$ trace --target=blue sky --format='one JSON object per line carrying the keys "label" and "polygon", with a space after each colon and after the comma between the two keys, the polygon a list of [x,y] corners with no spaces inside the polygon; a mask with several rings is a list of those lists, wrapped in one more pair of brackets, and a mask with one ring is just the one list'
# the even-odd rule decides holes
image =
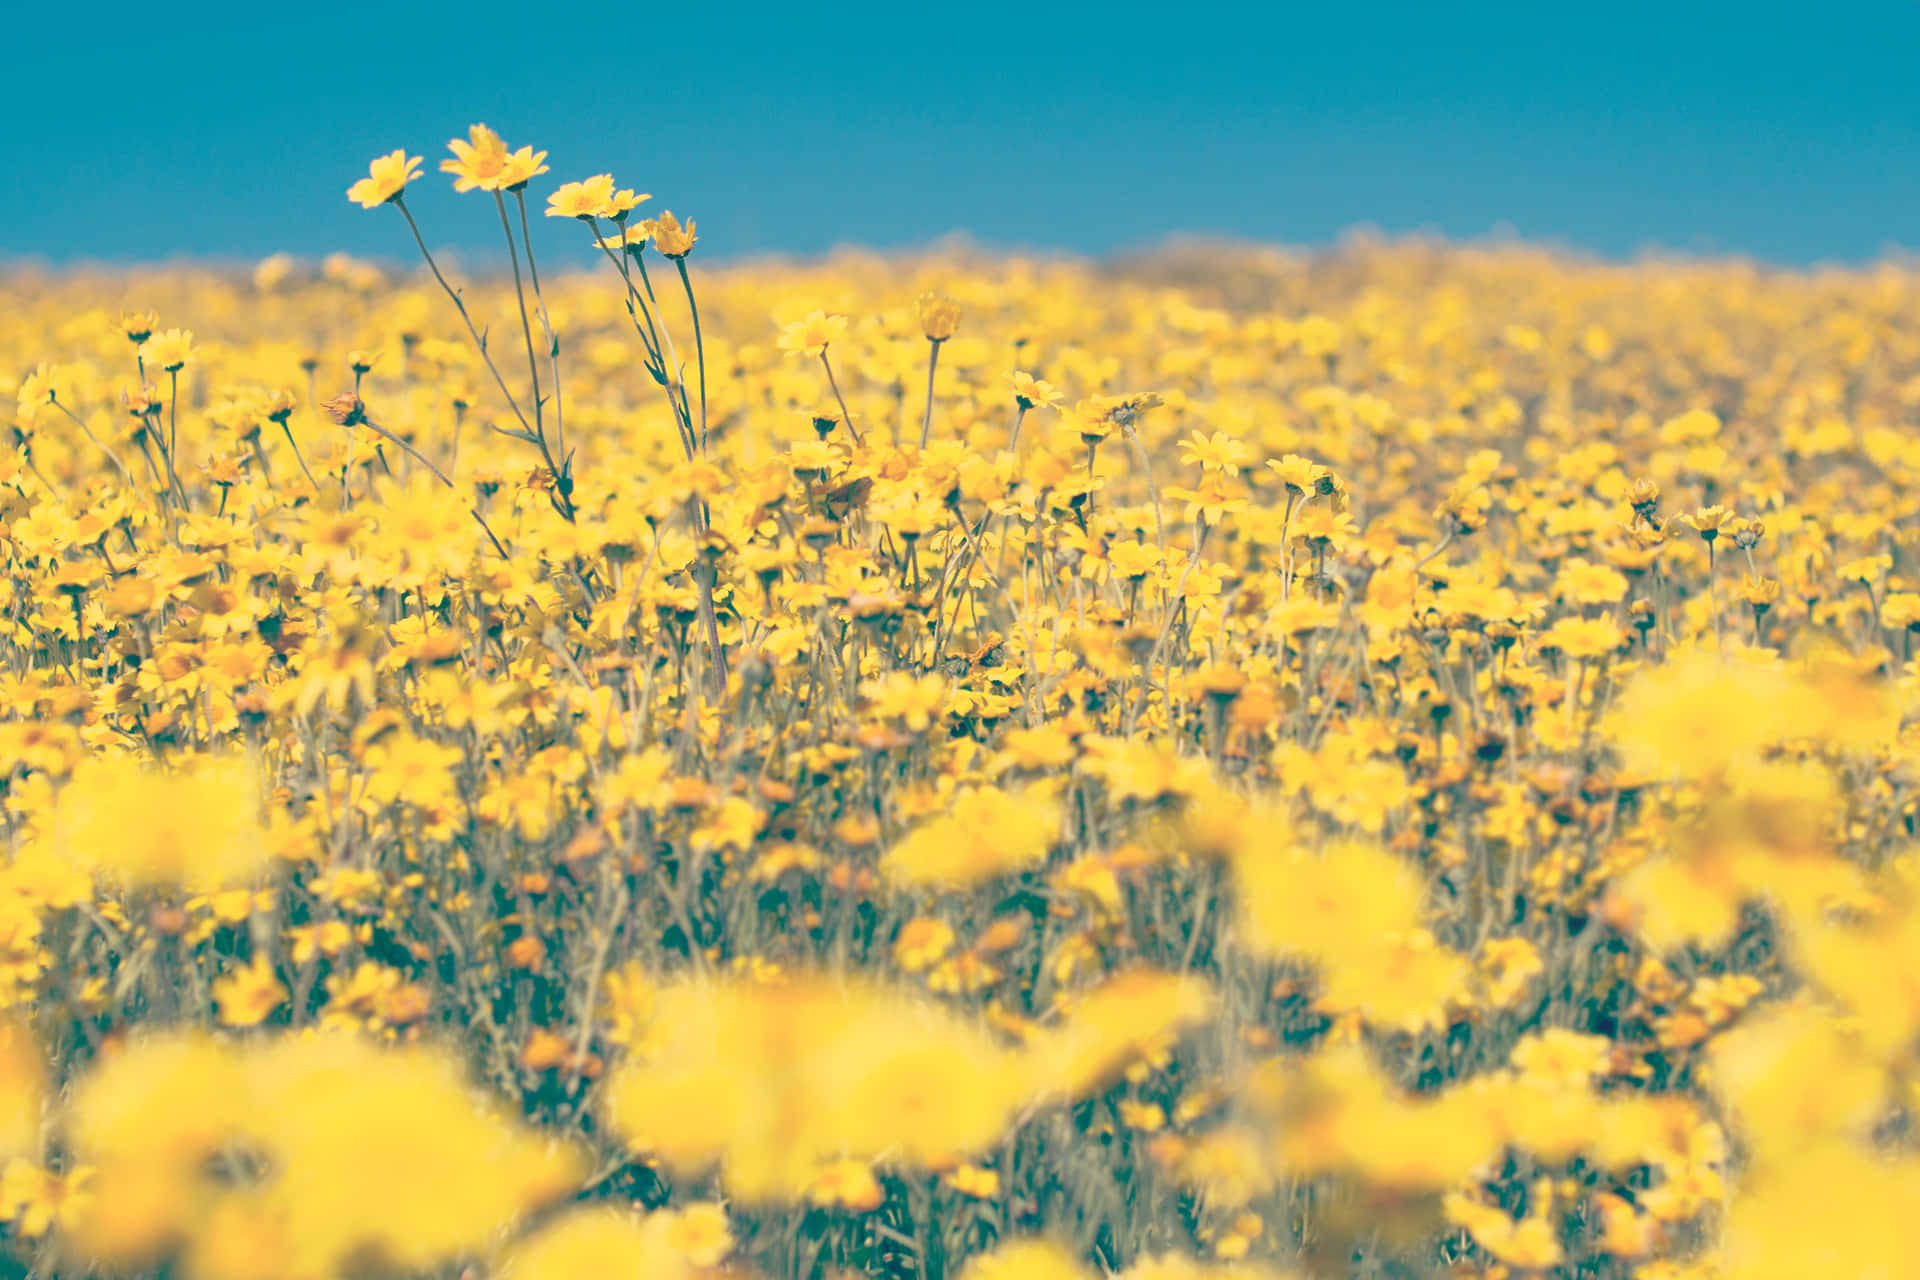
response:
{"label": "blue sky", "polygon": [[[455,197],[433,166],[472,120],[551,151],[548,184],[605,170],[700,224],[703,256],[917,245],[958,230],[987,242],[1097,254],[1197,232],[1292,244],[1325,243],[1353,225],[1471,237],[1496,229],[1618,256],[1656,246],[1790,263],[1871,258],[1889,244],[1920,246],[1920,0],[1827,4],[1487,4],[779,6],[325,3],[16,5],[5,21],[11,49],[0,95],[12,179],[0,201],[0,258],[140,260],[185,255],[254,259],[277,250],[406,256],[405,230],[391,210],[359,211],[342,194],[372,155],[403,145],[429,162],[410,198],[435,244],[488,253],[499,230],[479,197]],[[575,242],[557,222],[535,229],[541,250]]]}

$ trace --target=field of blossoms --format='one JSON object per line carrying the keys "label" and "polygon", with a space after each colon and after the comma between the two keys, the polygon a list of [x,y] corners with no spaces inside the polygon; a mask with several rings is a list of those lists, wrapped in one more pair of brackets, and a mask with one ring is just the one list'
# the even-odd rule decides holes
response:
{"label": "field of blossoms", "polygon": [[1920,667],[1920,268],[1780,273],[1731,262],[1600,264],[1530,250],[1363,243],[1329,254],[1182,248],[1094,265],[972,252],[705,267],[695,224],[603,176],[570,183],[477,126],[446,160],[464,215],[512,247],[498,271],[456,271],[405,200],[419,161],[382,156],[350,195],[392,231],[393,258],[0,277],[0,387],[14,427],[0,451],[0,1276],[332,1277],[1127,1280],[1362,1276],[1803,1277],[1920,1275]]}

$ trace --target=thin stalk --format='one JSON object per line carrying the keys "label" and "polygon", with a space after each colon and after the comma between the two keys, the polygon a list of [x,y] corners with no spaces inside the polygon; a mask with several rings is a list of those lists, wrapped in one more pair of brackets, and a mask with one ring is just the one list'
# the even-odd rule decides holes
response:
{"label": "thin stalk", "polygon": [[299,466],[315,493],[319,494],[319,486],[303,457],[292,434],[289,421],[282,417],[280,424]]}
{"label": "thin stalk", "polygon": [[248,441],[252,457],[259,465],[262,477],[269,488],[276,487],[274,478],[268,458],[257,432]]}
{"label": "thin stalk", "polygon": [[550,355],[557,447],[562,457],[566,456],[562,399],[558,367],[558,335],[554,330],[543,297],[532,248],[523,186],[514,190],[520,220],[522,239],[527,251],[527,266]]}
{"label": "thin stalk", "polygon": [[1422,568],[1443,553],[1453,540],[1455,532],[1454,528],[1449,527],[1435,547],[1413,565],[1415,570]]}
{"label": "thin stalk", "polygon": [[[392,202],[401,213],[414,237],[417,245],[436,280],[455,306],[488,369],[526,434],[538,447],[549,470],[558,482],[561,472],[553,458],[545,437],[528,419],[487,349],[486,344],[458,292],[448,283],[426,245],[416,221],[402,199],[396,197]],[[574,519],[574,507],[569,497],[559,491],[557,483],[554,492],[559,501],[557,505],[563,517],[570,522]]]}
{"label": "thin stalk", "polygon": [[649,274],[647,272],[643,255],[644,251],[644,243],[640,252],[635,253],[635,264],[638,269],[649,300],[656,306],[658,305],[651,286]]}
{"label": "thin stalk", "polygon": [[706,374],[701,323],[684,257],[680,256],[674,259],[689,305],[696,343],[696,353],[701,401],[699,440],[699,452],[704,456],[708,445],[708,420]]}
{"label": "thin stalk", "polygon": [[141,450],[141,454],[146,464],[155,493],[163,512],[172,501],[171,488],[162,476],[153,456],[153,450],[147,443],[148,430],[143,427],[137,439]]}
{"label": "thin stalk", "polygon": [[630,905],[630,892],[624,874],[611,876],[603,871],[602,895],[605,895],[605,881],[610,878],[614,881],[614,898],[607,923],[597,939],[584,990],[584,1007],[567,1071],[565,1092],[569,1094],[578,1085],[595,1022],[596,998],[613,937],[625,919]]}
{"label": "thin stalk", "polygon": [[[1304,502],[1297,499],[1293,491],[1289,490],[1283,516],[1280,533],[1281,573],[1281,597],[1283,602],[1289,600],[1293,573],[1293,559],[1290,532],[1292,517]],[[1437,548],[1435,554],[1446,545],[1443,539],[1441,548]]]}
{"label": "thin stalk", "polygon": [[[1709,558],[1709,581],[1710,603],[1712,608],[1717,652],[1724,652],[1724,637],[1717,591],[1717,564],[1715,552],[1715,539],[1706,539]],[[1870,601],[1873,599],[1870,587],[1868,593]]]}
{"label": "thin stalk", "polygon": [[537,364],[531,338],[531,327],[522,285],[518,251],[506,208],[503,193],[495,190],[496,206],[509,248],[511,269],[516,289],[516,299],[522,326],[524,346],[532,382],[535,429],[543,434],[543,401]]}
{"label": "thin stalk", "polygon": [[527,419],[516,398],[509,389],[487,350],[485,342],[474,323],[460,295],[445,278],[427,246],[415,220],[403,200],[396,198],[392,203],[400,211],[415,239],[417,245],[436,280],[455,306],[477,348],[516,417],[529,434],[533,434],[533,426]]}
{"label": "thin stalk", "polygon": [[[362,414],[358,421],[363,426],[396,445],[448,487],[457,491],[457,486],[443,471],[409,442]],[[504,559],[510,559],[509,554],[492,530],[476,505],[469,503],[470,512],[487,535],[497,553]]]}
{"label": "thin stalk", "polygon": [[839,388],[824,346],[819,355],[828,377],[829,382],[842,413],[842,417],[857,447],[863,443],[859,433],[853,423],[849,409]]}
{"label": "thin stalk", "polygon": [[50,396],[49,401],[71,420],[93,444],[105,454],[114,465],[130,489],[137,487],[131,474],[124,463],[114,451],[100,440],[83,421],[66,406],[58,402],[56,396]]}
{"label": "thin stalk", "polygon": [[[689,436],[693,435],[691,412],[675,346],[665,322],[664,314],[660,314],[657,323],[659,343],[673,372],[674,385],[679,385],[681,409],[686,418]],[[650,303],[656,312],[659,308],[645,264],[645,244],[643,241],[633,254],[634,264],[638,269]]]}
{"label": "thin stalk", "polygon": [[708,648],[713,660],[717,695],[724,696],[729,676],[729,668],[718,632],[717,615],[714,594],[716,571],[709,565],[695,575],[700,587],[700,611]]}
{"label": "thin stalk", "polygon": [[920,444],[922,451],[926,448],[930,434],[931,421],[933,410],[935,376],[941,344],[939,340],[930,340],[931,349],[927,381],[925,409]]}
{"label": "thin stalk", "polygon": [[1165,647],[1180,613],[1179,601],[1184,589],[1204,550],[1210,530],[1202,516],[1195,519],[1196,530],[1193,553],[1175,587],[1173,597],[1168,600],[1164,620],[1153,647],[1142,667],[1142,688],[1126,719],[1125,736],[1130,738],[1153,690],[1152,671]]}
{"label": "thin stalk", "polygon": [[[617,253],[604,245],[604,237],[599,236],[597,221],[594,225],[596,244],[614,265],[621,277],[628,296],[630,318],[650,357],[657,364],[663,364],[651,314],[647,302],[633,282],[632,276],[626,264],[626,251],[624,247]],[[647,324],[642,329],[639,319],[633,317],[633,307],[636,303]]]}
{"label": "thin stalk", "polygon": [[[663,326],[656,325],[649,299],[641,295],[626,264],[626,249],[624,245],[619,253],[606,248],[604,237],[600,235],[597,220],[592,220],[597,245],[613,262],[624,283],[628,295],[630,318],[667,393],[686,457],[690,460],[696,455],[698,440],[693,431],[690,410],[686,408],[684,384],[678,398],[673,394],[674,381],[668,380],[668,354],[664,353],[660,333]],[[646,322],[644,329],[634,314],[635,305]]]}
{"label": "thin stalk", "polygon": [[177,370],[169,368],[170,387],[168,404],[169,414],[169,428],[168,451],[170,457],[177,454],[177,418],[178,374]]}
{"label": "thin stalk", "polygon": [[165,434],[160,428],[157,412],[147,418],[148,425],[147,432],[160,452],[166,471],[167,485],[175,500],[183,510],[189,506],[182,483],[178,477],[172,453],[168,446]]}

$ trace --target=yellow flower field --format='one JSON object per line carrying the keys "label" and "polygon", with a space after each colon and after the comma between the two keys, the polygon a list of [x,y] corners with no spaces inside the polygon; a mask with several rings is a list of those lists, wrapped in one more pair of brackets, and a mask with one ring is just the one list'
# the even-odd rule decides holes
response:
{"label": "yellow flower field", "polygon": [[383,155],[350,194],[392,230],[394,261],[11,275],[0,323],[0,378],[15,430],[0,460],[0,745],[7,857],[0,867],[0,1242],[6,1275],[641,1277],[1192,1280],[1220,1276],[1899,1276],[1920,1274],[1920,666],[1920,270],[1772,272],[1733,262],[1602,264],[1529,250],[1359,243],[1332,254],[1185,248],[1097,265],[972,253],[703,267],[698,225],[606,176],[550,182],[543,156],[476,125],[445,161],[469,216],[509,240],[509,270],[462,274],[405,202],[421,158]]}

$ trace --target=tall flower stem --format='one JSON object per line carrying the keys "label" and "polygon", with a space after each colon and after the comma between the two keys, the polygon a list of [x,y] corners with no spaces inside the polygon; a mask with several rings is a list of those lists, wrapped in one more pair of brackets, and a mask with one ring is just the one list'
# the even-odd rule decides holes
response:
{"label": "tall flower stem", "polygon": [[941,344],[939,340],[930,340],[931,349],[928,372],[925,409],[920,444],[922,451],[926,448],[930,434],[931,421],[933,410],[935,376]]}
{"label": "tall flower stem", "polygon": [[544,462],[556,481],[553,491],[559,513],[571,523],[574,518],[573,504],[558,482],[562,473],[552,454],[544,435],[530,422],[487,349],[485,340],[478,330],[459,293],[448,283],[426,245],[416,221],[402,199],[397,197],[391,202],[400,211],[435,279],[456,307],[476,347],[524,432],[524,438],[540,449]]}
{"label": "tall flower stem", "polygon": [[[1715,538],[1706,538],[1709,561],[1709,584],[1710,602],[1712,607],[1717,651],[1724,651],[1724,636],[1717,590],[1717,561],[1715,553]],[[1873,598],[1871,589],[1867,588],[1870,602]]]}
{"label": "tall flower stem", "polygon": [[[622,240],[618,253],[608,247],[596,219],[587,219],[597,244],[613,261],[627,291],[630,317],[667,392],[688,461],[706,450],[706,398],[704,352],[698,313],[683,257],[675,257],[693,318],[702,403],[700,424],[696,432],[687,390],[663,316],[655,319],[658,303],[639,252],[632,255],[647,295],[643,299],[628,268],[624,226],[616,221]],[[718,694],[724,696],[729,673],[718,630],[715,590],[717,573],[709,562],[693,574],[699,593],[699,610]],[[696,537],[704,537],[711,522],[705,501],[696,496],[688,500],[688,521]]]}
{"label": "tall flower stem", "polygon": [[610,259],[621,276],[626,290],[630,318],[647,351],[651,367],[667,393],[686,457],[691,460],[697,452],[698,442],[685,401],[685,388],[677,398],[672,390],[679,380],[677,369],[669,374],[670,340],[663,344],[661,336],[665,325],[656,323],[650,303],[651,290],[648,286],[648,296],[642,296],[626,263],[627,251],[624,243],[618,253],[608,248],[595,220],[592,225],[597,244]]}
{"label": "tall flower stem", "polygon": [[563,458],[567,455],[564,428],[563,408],[558,365],[559,340],[550,320],[539,281],[531,240],[523,186],[514,189],[518,209],[522,240],[527,252],[527,263],[529,274],[549,351],[552,378],[555,428],[557,448]]}
{"label": "tall flower stem", "polygon": [[182,484],[179,479],[172,452],[168,446],[166,434],[161,428],[157,411],[147,416],[148,432],[160,454],[165,467],[167,488],[180,508],[185,509],[189,504]]}
{"label": "tall flower stem", "polygon": [[704,456],[707,450],[708,438],[708,420],[706,374],[703,339],[699,313],[695,301],[684,256],[676,256],[674,260],[689,304],[696,344],[696,354],[701,402],[698,440],[700,453]]}
{"label": "tall flower stem", "polygon": [[[441,469],[404,438],[394,433],[362,414],[357,423],[394,444],[423,466],[437,479],[449,488],[458,491],[458,487]],[[502,559],[510,559],[509,554],[475,504],[469,503],[469,510],[484,532]]]}
{"label": "tall flower stem", "polygon": [[[681,411],[686,421],[688,434],[697,444],[687,392],[681,372],[676,350],[663,313],[657,316],[657,342],[664,356],[664,365],[670,372],[669,388],[678,386]],[[659,305],[652,288],[644,257],[645,247],[644,242],[632,255],[653,312],[659,312]]]}
{"label": "tall flower stem", "polygon": [[58,402],[57,397],[50,397],[49,401],[76,425],[94,446],[105,454],[118,470],[130,490],[137,487],[130,472],[124,463],[114,451],[100,440],[90,428],[68,407]]}
{"label": "tall flower stem", "polygon": [[319,486],[298,447],[290,428],[290,424],[286,418],[280,418],[280,425],[301,470],[316,494],[319,494]]}
{"label": "tall flower stem", "polygon": [[177,453],[177,419],[178,373],[177,369],[169,368],[170,387],[168,400],[169,424],[168,453],[170,457]]}
{"label": "tall flower stem", "polygon": [[1156,540],[1162,559],[1162,585],[1164,589],[1164,564],[1166,552],[1166,535],[1159,487],[1155,481],[1150,458],[1135,429],[1129,425],[1122,430],[1141,468],[1151,500],[1155,520]]}
{"label": "tall flower stem", "polygon": [[819,354],[837,402],[841,411],[843,420],[856,445],[863,443],[859,433],[853,422],[845,400],[839,388],[824,346]]}
{"label": "tall flower stem", "polygon": [[537,432],[544,434],[543,406],[538,365],[533,348],[530,323],[521,276],[518,251],[502,193],[495,190],[496,206],[509,249],[511,268],[516,290],[516,300],[522,328],[524,345],[531,378],[535,428]]}

